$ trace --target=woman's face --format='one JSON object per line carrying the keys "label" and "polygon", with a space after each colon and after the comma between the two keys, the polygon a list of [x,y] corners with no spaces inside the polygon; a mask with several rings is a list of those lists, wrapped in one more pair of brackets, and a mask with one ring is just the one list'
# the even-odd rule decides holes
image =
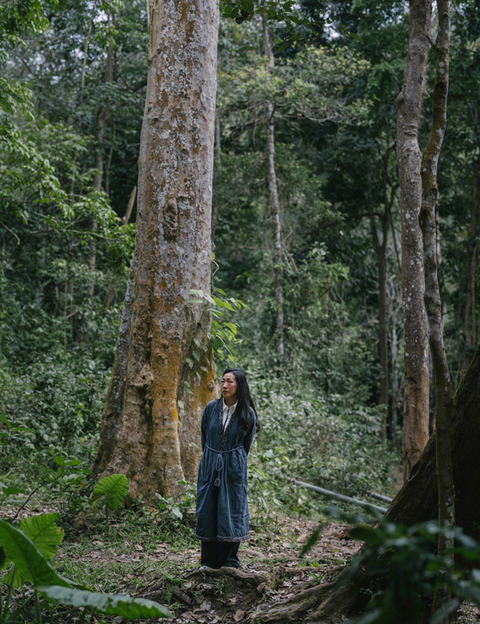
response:
{"label": "woman's face", "polygon": [[237,399],[237,383],[235,377],[233,373],[225,373],[221,381],[221,391],[223,396],[227,403],[233,405]]}

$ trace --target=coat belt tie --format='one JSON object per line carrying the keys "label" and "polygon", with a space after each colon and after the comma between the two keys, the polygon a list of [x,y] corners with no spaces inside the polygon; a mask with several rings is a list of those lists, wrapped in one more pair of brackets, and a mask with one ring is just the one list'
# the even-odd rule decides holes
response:
{"label": "coat belt tie", "polygon": [[217,478],[215,479],[214,486],[219,488],[221,484],[220,477],[221,472],[224,466],[223,454],[230,453],[243,447],[239,446],[229,450],[217,450],[212,448],[205,443],[205,447],[209,450],[217,454],[217,458],[215,468],[217,471]]}

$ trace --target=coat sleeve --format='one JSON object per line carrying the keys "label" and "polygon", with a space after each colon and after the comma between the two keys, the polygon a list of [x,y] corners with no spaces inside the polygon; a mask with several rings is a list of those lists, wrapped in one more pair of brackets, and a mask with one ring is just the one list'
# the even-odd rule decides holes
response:
{"label": "coat sleeve", "polygon": [[251,426],[249,430],[246,434],[244,438],[243,444],[247,454],[248,455],[254,437],[256,426],[256,416],[252,408],[251,413],[252,421]]}

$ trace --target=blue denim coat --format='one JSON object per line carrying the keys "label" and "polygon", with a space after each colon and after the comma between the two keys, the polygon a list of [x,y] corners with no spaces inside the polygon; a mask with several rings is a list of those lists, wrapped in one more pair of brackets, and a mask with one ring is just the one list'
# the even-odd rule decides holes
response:
{"label": "blue denim coat", "polygon": [[246,432],[239,427],[238,418],[235,411],[224,432],[222,422],[222,407],[223,399],[211,401],[205,408],[202,419],[202,447],[203,453],[199,468],[197,487],[196,512],[196,537],[204,541],[240,542],[248,538],[249,520],[247,493],[247,457],[255,432],[255,412],[251,409],[251,428]]}

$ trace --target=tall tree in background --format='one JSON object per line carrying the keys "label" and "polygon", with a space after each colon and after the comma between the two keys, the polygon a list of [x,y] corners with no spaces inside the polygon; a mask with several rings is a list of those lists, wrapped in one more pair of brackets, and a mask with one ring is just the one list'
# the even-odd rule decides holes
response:
{"label": "tall tree in background", "polygon": [[410,33],[406,67],[403,87],[397,99],[397,152],[399,173],[402,232],[402,288],[405,344],[404,353],[405,378],[403,444],[404,474],[406,478],[420,456],[428,440],[429,404],[428,331],[424,299],[425,289],[422,235],[418,218],[422,201],[422,189],[421,168],[422,156],[418,139],[418,131],[425,87],[430,39],[432,0],[410,0]]}
{"label": "tall tree in background", "polygon": [[[282,244],[282,231],[279,196],[277,185],[277,179],[275,163],[275,132],[274,105],[269,99],[267,103],[268,142],[267,146],[268,162],[268,176],[271,208],[274,225],[274,242],[273,269],[276,309],[276,346],[278,358],[283,358],[284,352],[284,313],[283,309],[284,301],[281,264],[283,259]],[[265,53],[268,61],[268,69],[272,74],[275,64],[273,51],[270,40],[267,16],[264,12],[262,16]]]}
{"label": "tall tree in background", "polygon": [[99,447],[94,465],[95,473],[121,472],[129,476],[130,496],[153,500],[157,491],[166,496],[177,496],[181,489],[179,479],[194,477],[197,465],[201,408],[216,394],[209,342],[210,316],[205,307],[189,305],[190,289],[210,290],[211,264],[210,235],[218,29],[219,12],[216,0],[152,0],[149,12],[149,68],[146,100],[140,147],[136,244],[126,295],[113,372],[107,398]]}
{"label": "tall tree in background", "polygon": [[[425,304],[429,326],[429,338],[435,382],[436,450],[436,462],[438,497],[438,520],[441,527],[455,527],[455,489],[453,480],[451,430],[453,403],[452,384],[444,345],[443,330],[442,308],[438,276],[436,207],[438,199],[437,172],[440,153],[446,128],[447,112],[447,101],[449,77],[450,17],[449,0],[437,0],[438,22],[438,32],[435,49],[436,76],[433,94],[433,119],[431,131],[422,162],[421,171],[423,192],[420,219],[423,237],[425,280]],[[448,547],[453,549],[453,538],[441,532],[438,539],[438,554],[443,555]],[[438,608],[450,598],[444,590],[436,593],[433,609]]]}

